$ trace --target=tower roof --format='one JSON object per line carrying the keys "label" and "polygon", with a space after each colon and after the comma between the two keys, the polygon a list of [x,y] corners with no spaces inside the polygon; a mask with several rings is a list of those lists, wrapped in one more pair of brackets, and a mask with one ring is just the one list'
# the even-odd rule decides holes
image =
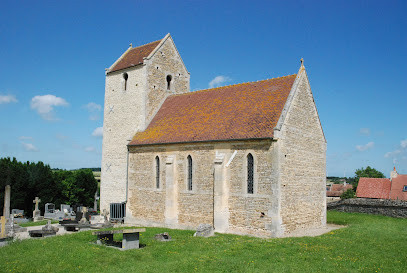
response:
{"label": "tower roof", "polygon": [[123,69],[135,66],[141,64],[143,64],[144,58],[148,57],[153,50],[158,46],[161,41],[162,40],[158,40],[144,45],[133,48],[128,49],[123,55],[113,66],[108,72],[109,73]]}
{"label": "tower roof", "polygon": [[289,76],[210,89],[169,96],[165,101],[145,131],[137,133],[128,145],[140,145],[212,141],[272,138],[274,129],[280,117],[297,75],[295,74]]}

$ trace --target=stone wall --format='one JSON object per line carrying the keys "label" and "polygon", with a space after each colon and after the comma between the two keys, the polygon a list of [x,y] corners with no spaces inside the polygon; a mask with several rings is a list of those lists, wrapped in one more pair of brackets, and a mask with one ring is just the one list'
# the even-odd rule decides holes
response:
{"label": "stone wall", "polygon": [[[103,131],[102,161],[101,170],[101,209],[109,209],[110,202],[122,202],[126,201],[127,150],[127,144],[137,130],[143,127],[144,123],[143,106],[143,95],[145,88],[145,82],[143,76],[143,66],[137,66],[135,67],[111,73],[106,76]],[[124,82],[123,73],[127,73],[128,77],[126,90],[124,90]]]}
{"label": "stone wall", "polygon": [[327,203],[327,210],[334,210],[348,212],[355,212],[373,214],[378,214],[392,217],[403,218],[407,218],[407,201],[397,200],[379,199],[358,198],[346,199],[335,202]]}
{"label": "stone wall", "polygon": [[[110,73],[106,75],[103,133],[103,141],[101,175],[101,209],[108,209],[111,202],[126,202],[127,167],[127,145],[136,132],[145,130],[149,123],[164,101],[166,97],[172,94],[189,92],[189,75],[170,36],[166,36],[161,46],[150,58],[144,60],[144,64]],[[166,75],[172,75],[171,89],[167,90]],[[128,73],[128,79],[125,89],[123,74]]]}
{"label": "stone wall", "polygon": [[[148,124],[154,116],[168,95],[185,93],[189,91],[190,79],[189,73],[186,69],[181,58],[176,49],[171,37],[168,37],[151,59],[145,61],[147,66],[146,70],[147,88],[148,88],[146,100],[146,119]],[[168,75],[172,78],[169,91],[167,88],[167,82],[166,78]]]}
{"label": "stone wall", "polygon": [[[271,141],[250,141],[244,142],[194,144],[141,147],[131,147],[129,179],[129,199],[128,206],[131,214],[128,220],[135,223],[141,223],[152,226],[156,224],[176,228],[186,228],[193,229],[202,223],[215,224],[217,231],[242,234],[251,234],[259,236],[271,236],[270,226],[271,220],[269,213],[271,209],[271,183],[276,182],[272,180],[271,171],[272,158],[270,152],[272,145]],[[176,222],[167,223],[165,207],[168,194],[165,181],[168,176],[165,172],[164,163],[167,157],[173,158],[175,166],[174,178],[177,189],[175,193],[177,205],[173,212],[177,215]],[[247,156],[248,152],[254,156],[255,169],[254,194],[247,194]],[[214,199],[214,182],[216,174],[214,167],[216,158],[223,158],[219,170],[221,179],[219,187],[226,186],[218,200]],[[187,158],[188,154],[193,158],[193,183],[192,192],[187,189]],[[155,156],[159,156],[161,165],[161,189],[156,189]],[[213,213],[224,213],[218,227],[214,220],[217,215]],[[230,160],[236,150],[235,156]],[[227,211],[223,209],[226,205]]]}
{"label": "stone wall", "polygon": [[326,144],[307,77],[304,69],[302,67],[297,77],[298,84],[293,95],[292,100],[283,124],[278,141],[278,158],[279,164],[278,173],[280,177],[280,184],[281,192],[280,201],[281,233],[289,233],[299,228],[317,227],[324,226],[326,222],[326,203],[325,199],[326,191],[325,185],[326,175]]}

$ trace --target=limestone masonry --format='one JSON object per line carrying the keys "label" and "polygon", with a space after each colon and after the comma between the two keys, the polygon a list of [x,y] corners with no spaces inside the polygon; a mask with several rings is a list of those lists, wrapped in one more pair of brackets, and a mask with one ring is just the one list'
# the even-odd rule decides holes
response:
{"label": "limestone masonry", "polygon": [[325,180],[326,174],[326,143],[303,62],[297,74],[266,80],[198,91],[189,92],[190,76],[171,37],[169,33],[161,40],[135,48],[131,47],[106,71],[106,78],[101,185],[101,210],[108,209],[111,203],[126,203],[125,222],[145,226],[163,226],[172,228],[195,229],[201,224],[211,224],[216,232],[246,234],[268,237],[283,236],[302,228],[314,228],[326,226]]}

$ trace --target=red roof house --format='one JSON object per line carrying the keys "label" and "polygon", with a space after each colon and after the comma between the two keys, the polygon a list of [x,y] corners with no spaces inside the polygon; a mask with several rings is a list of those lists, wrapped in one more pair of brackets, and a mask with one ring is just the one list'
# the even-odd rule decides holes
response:
{"label": "red roof house", "polygon": [[397,176],[393,178],[392,179],[392,185],[390,195],[390,199],[399,200],[406,200],[407,202],[407,175],[403,175],[397,174]]}
{"label": "red roof house", "polygon": [[352,185],[350,184],[332,184],[331,186],[327,186],[327,191],[326,196],[329,197],[340,197],[343,193],[349,189],[352,189]]}
{"label": "red roof house", "polygon": [[357,197],[362,198],[388,199],[399,200],[407,200],[407,175],[402,175],[398,174],[395,168],[391,173],[391,178],[371,178],[361,177],[359,181],[356,193]]}

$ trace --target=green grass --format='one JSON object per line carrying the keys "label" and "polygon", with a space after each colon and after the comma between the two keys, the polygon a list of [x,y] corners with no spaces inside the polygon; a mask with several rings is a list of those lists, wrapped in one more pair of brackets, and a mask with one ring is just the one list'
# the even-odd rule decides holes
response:
{"label": "green grass", "polygon": [[[363,272],[406,272],[407,264],[407,219],[398,219],[381,216],[328,211],[328,222],[349,226],[321,236],[313,237],[270,239],[263,239],[245,236],[218,234],[214,237],[208,238],[192,237],[194,231],[173,230],[161,228],[146,228],[147,231],[141,234],[140,243],[146,246],[141,249],[122,251],[93,244],[97,236],[92,236],[90,231],[42,239],[19,241],[0,249],[0,272],[169,272]],[[167,230],[174,240],[169,242],[158,242],[153,239],[154,235]]]}
{"label": "green grass", "polygon": [[[42,221],[33,222],[21,223],[17,224],[22,227],[37,226],[46,225],[48,222],[48,220],[40,220]],[[60,222],[56,220],[51,220],[52,225],[53,224],[58,223]]]}

